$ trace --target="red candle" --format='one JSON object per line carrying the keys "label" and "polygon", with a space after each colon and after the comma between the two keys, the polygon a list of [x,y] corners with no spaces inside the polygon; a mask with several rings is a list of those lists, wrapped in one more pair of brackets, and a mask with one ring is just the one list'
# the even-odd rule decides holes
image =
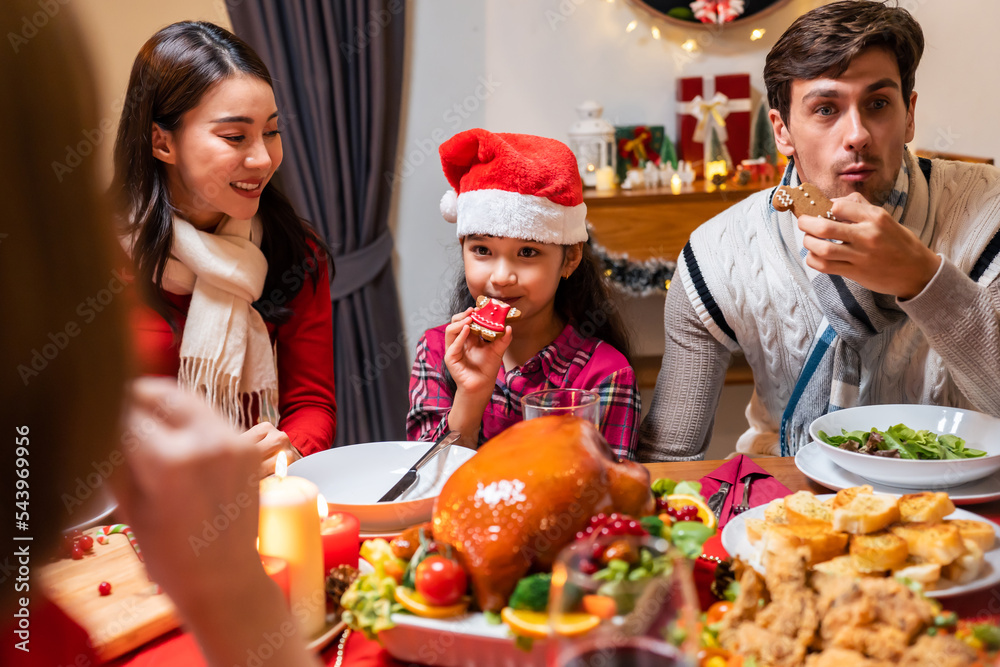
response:
{"label": "red candle", "polygon": [[321,521],[321,533],[324,555],[324,574],[328,574],[331,569],[340,565],[348,565],[357,569],[359,561],[359,541],[360,527],[358,519],[352,514],[340,512],[331,514]]}
{"label": "red candle", "polygon": [[285,598],[286,602],[290,602],[290,577],[287,561],[281,558],[264,555],[260,555],[261,561],[268,576],[277,583]]}

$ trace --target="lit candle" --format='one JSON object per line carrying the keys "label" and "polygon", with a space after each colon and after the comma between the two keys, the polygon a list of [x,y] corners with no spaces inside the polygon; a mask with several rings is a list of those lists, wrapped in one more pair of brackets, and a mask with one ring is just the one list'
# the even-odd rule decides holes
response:
{"label": "lit candle", "polygon": [[674,173],[670,180],[670,184],[671,190],[673,194],[680,194],[682,182],[681,177],[678,173]]}
{"label": "lit candle", "polygon": [[275,475],[260,482],[259,550],[263,554],[280,558],[286,561],[289,581],[289,598],[291,611],[298,622],[303,635],[308,638],[316,636],[325,626],[326,605],[319,517],[316,510],[318,493],[316,485],[305,479],[287,475],[287,459],[283,451],[278,457]]}
{"label": "lit candle", "polygon": [[603,166],[595,172],[596,180],[596,189],[599,191],[609,191],[615,189],[615,173],[613,168],[609,166]]}
{"label": "lit candle", "polygon": [[705,179],[710,182],[712,182],[714,176],[719,175],[724,179],[728,174],[726,160],[718,160],[716,161],[711,161],[706,163],[705,168]]}
{"label": "lit candle", "polygon": [[332,568],[342,565],[348,565],[354,568],[358,568],[360,541],[360,527],[358,519],[354,515],[347,513],[329,513],[329,506],[321,493],[318,497],[318,508],[321,521],[321,535],[324,557],[324,573],[328,574]]}

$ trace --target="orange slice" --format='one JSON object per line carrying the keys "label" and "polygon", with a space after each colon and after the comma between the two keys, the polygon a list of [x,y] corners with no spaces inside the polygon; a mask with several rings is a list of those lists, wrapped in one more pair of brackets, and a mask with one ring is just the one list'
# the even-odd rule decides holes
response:
{"label": "orange slice", "polygon": [[413,589],[397,586],[395,590],[395,598],[405,609],[418,616],[435,619],[445,618],[462,614],[466,612],[469,604],[469,598],[465,598],[460,602],[453,605],[443,606],[431,605],[423,595]]}
{"label": "orange slice", "polygon": [[717,527],[717,518],[703,499],[697,496],[686,494],[673,494],[665,497],[669,506],[676,510],[686,506],[695,506],[698,510],[698,517],[705,525],[713,529]]}
{"label": "orange slice", "polygon": [[501,616],[514,633],[521,636],[542,639],[548,637],[551,629],[557,634],[565,636],[575,636],[583,634],[597,627],[601,622],[601,618],[595,615],[587,613],[565,613],[550,627],[547,613],[527,610],[519,610],[508,607],[504,607],[501,612]]}

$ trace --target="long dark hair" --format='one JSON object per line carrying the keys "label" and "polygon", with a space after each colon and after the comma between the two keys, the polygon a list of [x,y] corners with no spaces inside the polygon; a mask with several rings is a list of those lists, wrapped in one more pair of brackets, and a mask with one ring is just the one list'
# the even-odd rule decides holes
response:
{"label": "long dark hair", "polygon": [[[621,316],[617,299],[613,296],[600,264],[589,244],[583,243],[582,248],[582,259],[576,270],[567,278],[561,280],[554,298],[554,311],[569,322],[584,336],[597,338],[609,344],[623,354],[631,365],[632,361],[628,330]],[[469,291],[463,270],[459,271],[452,297],[451,312],[457,313],[475,305],[475,300]]]}
{"label": "long dark hair", "polygon": [[[146,42],[133,63],[114,150],[114,178],[112,190],[116,202],[120,224],[133,234],[133,257],[139,285],[148,288],[147,300],[174,326],[171,308],[162,295],[162,278],[172,243],[172,207],[164,164],[152,155],[152,124],[171,132],[180,127],[185,113],[198,105],[205,93],[220,81],[242,73],[264,81],[273,88],[272,79],[263,61],[247,44],[228,31],[208,22],[179,22],[162,29]],[[290,202],[271,182],[262,191],[258,212],[263,226],[261,249],[269,263],[262,298],[253,304],[267,321],[282,323],[293,313],[285,306],[305,284],[294,275],[310,275],[315,290],[321,261],[329,261],[330,254],[324,242],[296,213]]]}

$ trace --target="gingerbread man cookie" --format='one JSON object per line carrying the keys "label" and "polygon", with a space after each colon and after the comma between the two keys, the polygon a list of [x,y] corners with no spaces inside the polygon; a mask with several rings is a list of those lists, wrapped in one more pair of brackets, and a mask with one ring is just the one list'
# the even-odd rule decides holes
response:
{"label": "gingerbread man cookie", "polygon": [[797,217],[805,215],[823,217],[832,220],[837,220],[832,212],[832,201],[825,196],[816,186],[806,183],[795,187],[783,185],[778,187],[772,201],[774,208],[779,211],[790,210]]}
{"label": "gingerbread man cookie", "polygon": [[507,321],[519,319],[521,312],[500,300],[481,295],[476,299],[476,307],[471,316],[473,321],[470,328],[480,336],[485,342],[492,342],[505,333]]}

